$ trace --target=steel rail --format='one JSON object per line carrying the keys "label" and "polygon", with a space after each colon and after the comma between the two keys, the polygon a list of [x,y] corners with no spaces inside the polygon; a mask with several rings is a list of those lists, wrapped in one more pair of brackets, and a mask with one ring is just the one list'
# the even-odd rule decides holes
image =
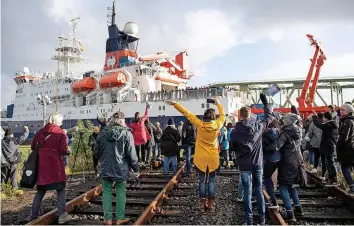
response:
{"label": "steel rail", "polygon": [[[82,205],[87,203],[92,199],[100,195],[102,191],[102,185],[100,185],[96,187],[81,195],[70,201],[66,203],[66,210],[67,212],[71,212],[74,208],[76,206]],[[26,224],[27,225],[48,225],[54,222],[55,220],[58,216],[58,210],[56,207],[55,209]]]}
{"label": "steel rail", "polygon": [[307,169],[306,170],[307,174],[310,178],[313,181],[318,185],[324,188],[328,188],[328,191],[336,196],[341,198],[345,201],[354,209],[354,196],[349,195],[342,189],[339,186],[327,187],[323,184],[321,179],[317,176],[312,173]]}
{"label": "steel rail", "polygon": [[[267,208],[268,210],[269,215],[273,224],[276,225],[287,225],[283,218],[282,217],[279,211],[279,207],[278,209],[271,209]],[[267,190],[263,190],[263,194],[265,198],[266,201],[270,202],[270,197],[266,191]]]}
{"label": "steel rail", "polygon": [[176,186],[182,175],[183,170],[186,166],[186,162],[183,163],[183,164],[177,172],[162,190],[151,203],[133,225],[144,225],[148,223],[155,215],[157,213],[160,211],[160,208],[164,200],[168,198],[168,193]]}

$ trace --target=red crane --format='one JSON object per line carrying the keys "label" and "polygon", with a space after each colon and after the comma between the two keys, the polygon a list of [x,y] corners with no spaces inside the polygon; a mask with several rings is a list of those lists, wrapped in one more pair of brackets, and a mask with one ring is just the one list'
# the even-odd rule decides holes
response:
{"label": "red crane", "polygon": [[[298,105],[298,109],[301,115],[305,117],[314,112],[323,112],[327,111],[327,106],[318,106],[314,107],[313,104],[314,100],[321,69],[323,65],[325,60],[327,59],[317,40],[314,39],[312,35],[307,34],[307,38],[310,40],[311,46],[315,46],[315,51],[314,55],[312,59],[310,59],[311,63],[304,85],[302,89],[301,94],[297,99]],[[275,108],[274,111],[279,111],[283,113],[291,112],[291,108]],[[263,109],[258,109],[254,106],[251,111],[256,114],[263,113]],[[313,76],[313,72],[316,65],[316,70]],[[311,84],[312,80],[312,86]]]}

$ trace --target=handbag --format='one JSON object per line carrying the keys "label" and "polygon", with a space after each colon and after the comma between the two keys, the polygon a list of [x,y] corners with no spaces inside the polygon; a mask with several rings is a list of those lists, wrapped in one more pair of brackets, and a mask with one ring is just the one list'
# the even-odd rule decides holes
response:
{"label": "handbag", "polygon": [[[20,186],[23,188],[28,188],[32,189],[35,185],[37,181],[38,165],[38,150],[41,144],[40,145],[38,140],[34,149],[31,153],[30,153],[28,158],[24,164],[22,176],[20,182]],[[51,134],[49,134],[45,139],[43,143],[44,144]]]}

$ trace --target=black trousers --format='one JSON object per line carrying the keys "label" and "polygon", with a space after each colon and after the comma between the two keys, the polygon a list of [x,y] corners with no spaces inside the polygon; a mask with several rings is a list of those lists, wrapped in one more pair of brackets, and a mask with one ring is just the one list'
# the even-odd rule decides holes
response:
{"label": "black trousers", "polygon": [[13,165],[2,165],[1,168],[1,183],[7,183],[10,179],[11,183],[11,184],[14,189],[18,189],[17,181],[16,179],[17,165],[15,164],[11,164]]}
{"label": "black trousers", "polygon": [[311,150],[314,154],[314,168],[318,169],[317,168],[319,164],[319,160],[321,156],[321,155],[320,151],[318,147],[312,147]]}

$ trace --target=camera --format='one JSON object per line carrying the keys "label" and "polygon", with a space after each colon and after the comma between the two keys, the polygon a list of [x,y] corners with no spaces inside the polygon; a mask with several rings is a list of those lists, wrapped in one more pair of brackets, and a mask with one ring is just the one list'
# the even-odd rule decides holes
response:
{"label": "camera", "polygon": [[207,103],[210,103],[215,104],[215,100],[213,99],[207,99]]}

